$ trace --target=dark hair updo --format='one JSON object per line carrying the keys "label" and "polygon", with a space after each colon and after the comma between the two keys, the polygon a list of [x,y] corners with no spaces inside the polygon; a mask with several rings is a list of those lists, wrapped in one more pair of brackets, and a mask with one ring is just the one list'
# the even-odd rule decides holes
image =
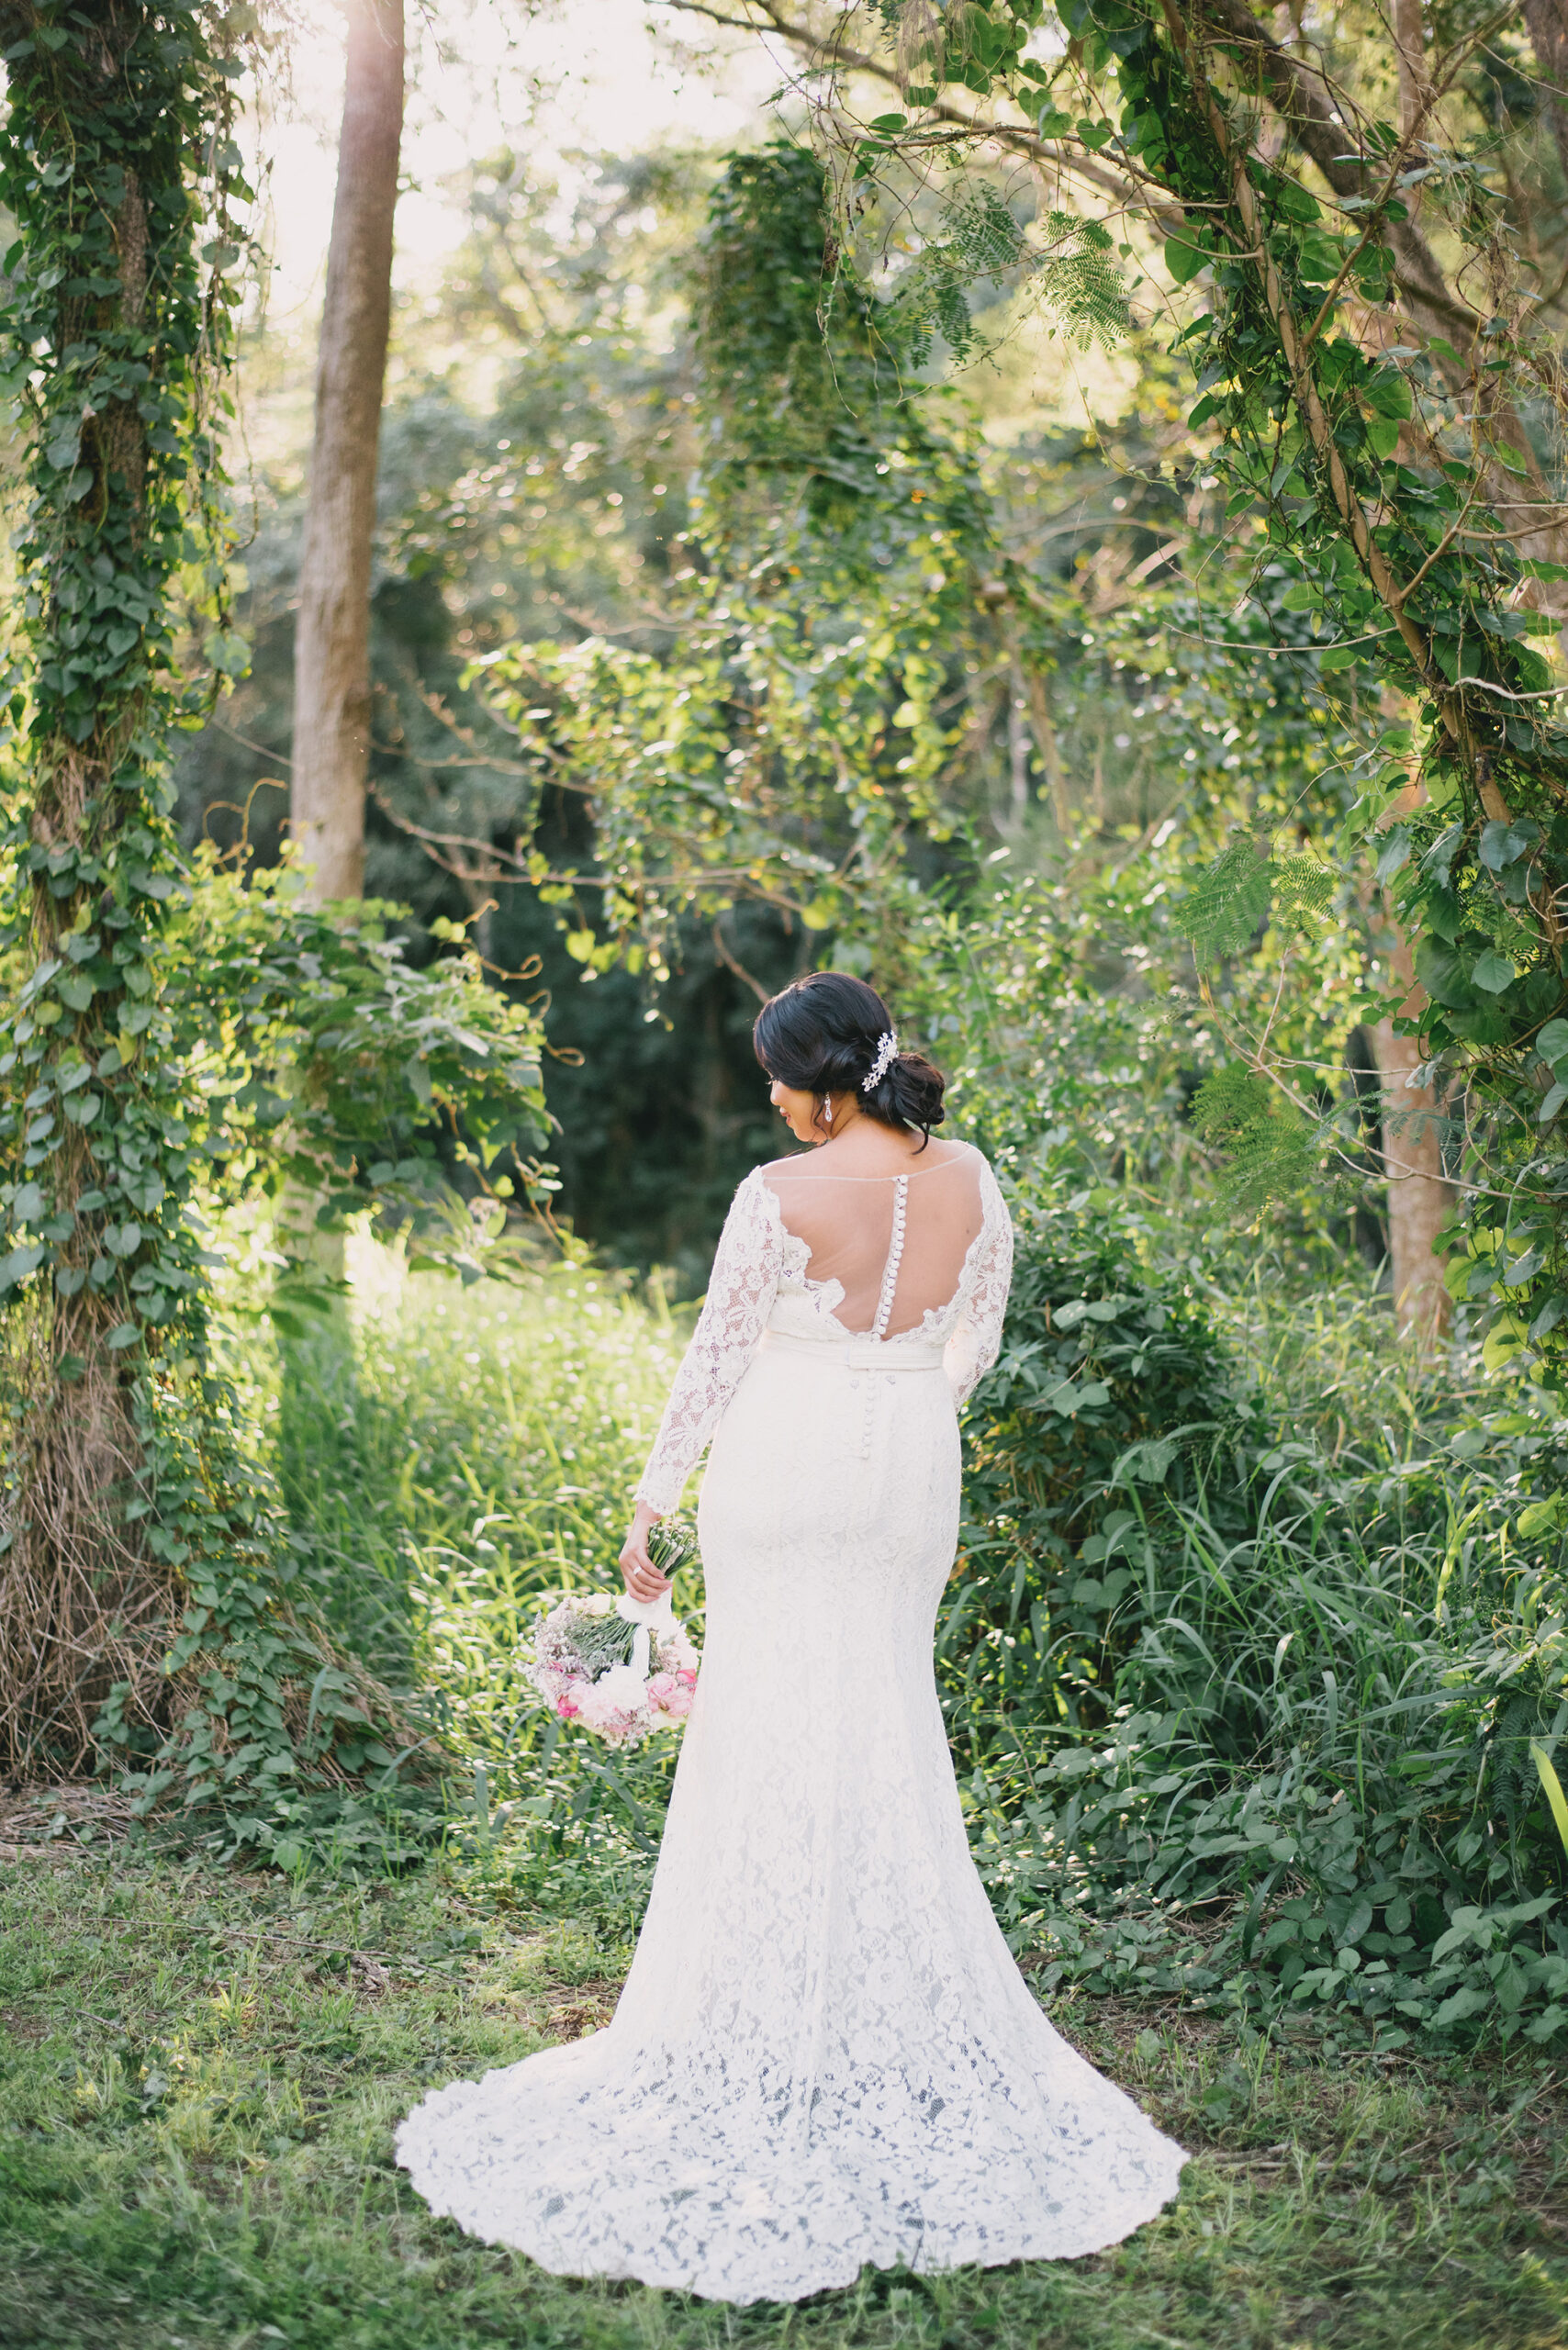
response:
{"label": "dark hair updo", "polygon": [[920,1130],[929,1141],[931,1129],[944,1121],[944,1075],[921,1053],[902,1051],[892,1059],[874,1089],[865,1090],[882,1036],[894,1027],[891,1016],[878,992],[859,978],[835,971],[813,971],[796,980],[764,1004],[754,1024],[754,1046],[757,1059],[771,1079],[786,1086],[821,1095],[851,1092],[862,1112],[899,1132]]}

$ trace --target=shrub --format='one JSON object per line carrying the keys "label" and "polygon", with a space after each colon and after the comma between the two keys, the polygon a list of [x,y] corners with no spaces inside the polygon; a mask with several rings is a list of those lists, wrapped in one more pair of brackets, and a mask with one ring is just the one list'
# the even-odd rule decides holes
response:
{"label": "shrub", "polygon": [[1324,1352],[1301,1339],[1302,1307],[1274,1306],[1276,1380],[1250,1384],[1212,1307],[1130,1214],[1092,1193],[1058,1208],[1021,1203],[1019,1270],[1002,1356],[970,1411],[964,1560],[939,1640],[946,1702],[985,1874],[1015,1944],[1052,1950],[1048,1978],[1157,1986],[1252,2004],[1352,2008],[1394,2039],[1415,2026],[1475,2023],[1544,2040],[1568,2022],[1568,1928],[1555,1918],[1568,1874],[1541,1769],[1568,1723],[1568,1598],[1560,1534],[1562,1427],[1547,1398],[1506,1392],[1480,1417],[1465,1384],[1429,1380],[1406,1416],[1348,1422],[1342,1393],[1326,1442],[1311,1403]]}
{"label": "shrub", "polygon": [[1124,1553],[1130,1528],[1148,1543],[1179,1542],[1180,1508],[1206,1505],[1236,1535],[1247,1527],[1262,1423],[1202,1299],[1192,1266],[1157,1256],[1149,1227],[1121,1194],[1090,1188],[1059,1203],[1024,1192],[1014,1198],[1016,1243],[1014,1282],[1002,1354],[972,1398],[966,1423],[965,1508],[959,1573],[944,1627],[942,1652],[955,1730],[1002,1709],[1027,1714],[1035,1729],[1093,1737],[1105,1728],[1139,1625],[1134,1571]]}

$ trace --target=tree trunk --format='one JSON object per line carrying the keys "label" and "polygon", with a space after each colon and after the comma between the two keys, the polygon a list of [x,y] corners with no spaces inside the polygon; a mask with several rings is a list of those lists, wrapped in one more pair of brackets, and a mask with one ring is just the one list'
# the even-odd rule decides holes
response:
{"label": "tree trunk", "polygon": [[[1401,139],[1415,139],[1417,154],[1422,138],[1434,139],[1437,127],[1423,119],[1432,102],[1432,90],[1427,69],[1425,31],[1423,17],[1424,0],[1394,0],[1393,20],[1397,62],[1398,118]],[[1422,190],[1418,184],[1408,190],[1406,199],[1409,220],[1415,221],[1419,213]]]}
{"label": "tree trunk", "polygon": [[1399,123],[1402,138],[1410,136],[1424,107],[1429,103],[1431,93],[1426,68],[1426,49],[1423,18],[1423,0],[1394,0],[1394,28],[1397,57]]}
{"label": "tree trunk", "polygon": [[1523,0],[1523,11],[1540,75],[1550,86],[1545,109],[1564,173],[1568,176],[1568,0]]}
{"label": "tree trunk", "polygon": [[319,356],[309,505],[301,562],[297,630],[291,811],[293,835],[313,873],[312,894],[322,901],[363,894],[364,805],[370,733],[369,600],[378,439],[390,316],[390,279],[404,91],[404,0],[349,0],[344,105]]}
{"label": "tree trunk", "polygon": [[195,207],[185,173],[203,144],[186,95],[207,62],[199,26],[174,35],[140,0],[120,0],[73,15],[43,43],[31,8],[0,7],[11,106],[0,140],[0,199],[16,218],[2,354],[33,410],[12,616],[29,708],[6,722],[6,754],[28,833],[2,915],[18,932],[13,984],[0,1008],[0,1771],[73,1773],[92,1752],[98,1713],[118,1685],[128,1725],[161,1728],[174,1690],[162,1668],[185,1593],[186,1546],[162,1537],[144,1427],[173,1314],[160,1282],[185,1284],[192,1237],[185,1218],[180,1094],[160,1035],[162,906],[174,893],[161,744],[168,725],[166,586],[196,517],[176,429],[206,396]]}
{"label": "tree trunk", "polygon": [[1045,679],[1037,667],[1030,666],[1025,679],[1032,727],[1047,782],[1058,832],[1064,843],[1070,838],[1072,827],[1072,814]]}
{"label": "tree trunk", "polygon": [[[1445,1116],[1430,1087],[1411,1086],[1408,1081],[1421,1061],[1418,1039],[1395,1033],[1392,1020],[1383,1020],[1372,1030],[1381,1082],[1383,1158],[1387,1183],[1391,1267],[1397,1330],[1420,1351],[1446,1335],[1451,1306],[1433,1243],[1453,1214],[1455,1192],[1443,1172],[1441,1146]],[[1402,1013],[1412,1017],[1426,998],[1416,980],[1411,949],[1396,925],[1392,965],[1396,979],[1408,990]]]}

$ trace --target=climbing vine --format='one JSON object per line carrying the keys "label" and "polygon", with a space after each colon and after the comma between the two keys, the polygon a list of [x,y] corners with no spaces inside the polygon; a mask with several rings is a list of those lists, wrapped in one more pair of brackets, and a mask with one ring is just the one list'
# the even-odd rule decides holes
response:
{"label": "climbing vine", "polygon": [[[74,1768],[107,1744],[139,1762],[142,1797],[218,1807],[233,1835],[286,1853],[310,1823],[339,1815],[348,1777],[396,1767],[396,1733],[378,1697],[293,1605],[286,1532],[211,1348],[212,1215],[236,1193],[304,1180],[325,1191],[329,1220],[370,1203],[430,1224],[437,1259],[473,1253],[473,1238],[444,1237],[436,1193],[455,1155],[491,1191],[536,1184],[544,1127],[536,1018],[488,987],[472,957],[410,971],[375,907],[342,920],[185,861],[174,827],[169,739],[245,662],[230,623],[224,572],[231,543],[221,450],[249,195],[232,133],[233,95],[255,14],[193,0],[19,0],[0,9],[11,110],[0,140],[0,199],[17,223],[0,294],[0,384],[26,433],[25,508],[15,540],[17,588],[0,752],[6,810],[6,1007],[0,1017],[0,1300],[9,1432],[0,1540],[0,1734],[7,1766]],[[196,606],[205,658],[183,676],[184,600]]]}

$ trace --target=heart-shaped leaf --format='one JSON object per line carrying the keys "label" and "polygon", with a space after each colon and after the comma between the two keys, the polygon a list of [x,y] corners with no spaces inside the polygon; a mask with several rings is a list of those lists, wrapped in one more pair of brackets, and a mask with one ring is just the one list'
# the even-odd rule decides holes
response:
{"label": "heart-shaped leaf", "polygon": [[1494,950],[1489,950],[1478,957],[1472,969],[1471,978],[1475,986],[1490,993],[1499,994],[1511,984],[1518,975],[1511,959]]}

